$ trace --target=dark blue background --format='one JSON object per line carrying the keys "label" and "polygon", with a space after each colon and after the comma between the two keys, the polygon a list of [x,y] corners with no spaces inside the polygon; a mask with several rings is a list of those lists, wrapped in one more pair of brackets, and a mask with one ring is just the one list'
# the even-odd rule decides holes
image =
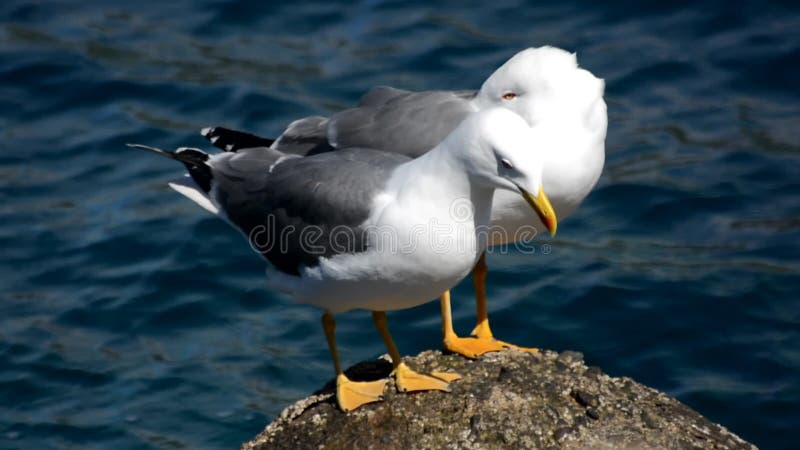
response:
{"label": "dark blue background", "polygon": [[[493,69],[522,47],[551,44],[578,52],[579,63],[607,81],[609,120],[606,167],[599,184],[575,216],[561,223],[550,254],[492,256],[489,291],[491,316],[496,334],[515,343],[583,351],[589,363],[662,389],[765,449],[797,448],[800,353],[800,198],[800,103],[800,12],[790,4],[755,2],[557,2],[547,5],[509,0],[412,4],[408,2],[236,2],[4,1],[0,10],[0,448],[234,448],[255,434],[284,406],[322,385],[333,374],[316,309],[292,304],[263,287],[263,264],[235,232],[165,186],[181,170],[177,165],[124,147],[125,142],[204,146],[199,128],[220,123],[275,136],[293,117],[334,112],[353,103],[371,85],[388,84],[406,88],[476,88]],[[389,315],[400,349],[408,355],[441,345],[437,303]],[[366,312],[342,314],[337,335],[347,364],[385,352]],[[456,327],[467,333],[474,318],[471,284],[465,281],[454,290]]]}

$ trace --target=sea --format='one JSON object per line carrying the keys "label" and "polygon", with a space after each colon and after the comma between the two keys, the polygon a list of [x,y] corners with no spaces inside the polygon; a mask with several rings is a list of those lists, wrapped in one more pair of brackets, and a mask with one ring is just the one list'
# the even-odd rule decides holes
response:
{"label": "sea", "polygon": [[[488,303],[494,335],[516,344],[584,353],[586,363],[662,390],[763,449],[797,449],[800,420],[800,5],[793,1],[490,1],[236,1],[4,0],[0,14],[0,449],[231,449],[256,435],[286,406],[319,388],[334,375],[317,308],[296,304],[265,286],[264,264],[238,233],[167,187],[182,172],[180,165],[124,146],[132,141],[170,148],[186,145],[210,149],[198,130],[217,124],[275,138],[296,117],[330,114],[350,106],[371,86],[387,85],[408,89],[475,89],[504,60],[525,47],[554,45],[576,53],[580,65],[605,80],[609,119],[605,168],[598,184],[574,215],[560,222],[557,237],[533,240],[534,251],[489,254]],[[441,348],[439,304],[435,302],[389,314],[389,323],[402,354]],[[340,353],[346,366],[386,352],[366,311],[353,311],[337,316]],[[453,289],[454,326],[464,335],[474,326],[473,288],[468,278]]]}

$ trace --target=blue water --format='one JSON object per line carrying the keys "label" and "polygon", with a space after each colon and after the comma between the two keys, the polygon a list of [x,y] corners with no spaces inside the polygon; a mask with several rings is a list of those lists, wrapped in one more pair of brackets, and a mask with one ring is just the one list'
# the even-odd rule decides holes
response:
{"label": "blue water", "polygon": [[[319,387],[333,374],[316,308],[294,305],[264,287],[262,263],[235,232],[165,186],[181,169],[167,161],[125,148],[125,142],[205,146],[197,131],[207,125],[227,125],[274,136],[297,116],[331,113],[352,104],[366,88],[383,83],[411,89],[473,88],[510,55],[526,46],[552,44],[576,51],[582,65],[606,80],[609,121],[606,168],[598,186],[574,216],[562,222],[548,254],[491,256],[489,286],[491,320],[496,334],[514,343],[583,351],[589,363],[662,389],[765,449],[797,449],[800,391],[800,9],[791,2],[652,2],[648,7],[625,2],[556,2],[549,6],[512,0],[485,2],[336,2],[229,2],[5,1],[0,5],[0,437],[0,448],[234,448],[261,430],[283,407]],[[389,315],[401,352],[411,354],[441,345],[437,303]],[[340,315],[338,337],[346,365],[385,352],[365,312]],[[475,315],[469,281],[454,289],[456,328],[467,333]]]}

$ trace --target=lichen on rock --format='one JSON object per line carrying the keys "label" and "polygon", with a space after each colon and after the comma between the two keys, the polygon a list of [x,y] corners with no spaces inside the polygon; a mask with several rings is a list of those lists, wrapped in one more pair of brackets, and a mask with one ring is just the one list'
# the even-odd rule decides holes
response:
{"label": "lichen on rock", "polygon": [[[611,377],[598,368],[585,366],[581,353],[544,351],[534,354],[510,350],[486,355],[477,360],[469,360],[457,355],[445,355],[437,351],[426,351],[415,357],[405,358],[407,364],[418,371],[456,371],[464,378],[451,384],[452,392],[397,393],[393,381],[386,388],[384,401],[367,405],[345,414],[336,407],[332,382],[317,393],[288,407],[261,434],[241,446],[243,450],[280,449],[518,449],[756,449],[722,426],[714,423],[672,397],[626,378]],[[365,380],[388,376],[391,366],[385,359],[357,364],[346,372],[351,378]]]}

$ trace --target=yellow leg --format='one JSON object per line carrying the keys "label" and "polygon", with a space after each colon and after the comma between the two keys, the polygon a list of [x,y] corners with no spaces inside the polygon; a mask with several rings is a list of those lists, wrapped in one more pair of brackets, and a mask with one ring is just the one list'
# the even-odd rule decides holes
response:
{"label": "yellow leg", "polygon": [[473,281],[476,297],[476,319],[477,323],[471,334],[480,339],[493,339],[493,335],[489,326],[488,315],[486,304],[486,280],[488,269],[485,260],[485,253],[483,253],[473,269]]}
{"label": "yellow leg", "polygon": [[456,335],[452,326],[450,299],[449,291],[444,293],[441,298],[441,304],[443,323],[444,345],[447,350],[460,354],[469,358],[476,358],[485,353],[511,348],[527,352],[536,353],[538,349],[520,347],[494,338],[489,323],[486,302],[486,292],[485,283],[488,270],[485,260],[485,253],[480,257],[473,270],[473,282],[476,294],[476,326],[471,333],[473,337],[461,338]]}
{"label": "yellow leg", "polygon": [[388,380],[379,380],[367,382],[356,382],[349,380],[343,372],[340,364],[337,347],[335,339],[335,321],[332,315],[327,311],[323,314],[322,321],[337,377],[337,391],[336,396],[339,407],[345,412],[353,410],[365,404],[382,400],[382,394]]}
{"label": "yellow leg", "polygon": [[444,348],[449,351],[460,354],[466,357],[474,359],[485,353],[504,349],[505,347],[492,339],[479,339],[472,337],[461,338],[453,331],[450,298],[450,294],[447,290],[440,298],[441,305],[444,340]]}
{"label": "yellow leg", "polygon": [[404,363],[389,331],[385,312],[381,311],[373,311],[372,314],[375,325],[382,337],[392,360],[398,391],[405,392],[432,390],[449,391],[449,382],[454,381],[462,377],[454,373],[434,372],[427,374],[421,374],[413,371]]}

